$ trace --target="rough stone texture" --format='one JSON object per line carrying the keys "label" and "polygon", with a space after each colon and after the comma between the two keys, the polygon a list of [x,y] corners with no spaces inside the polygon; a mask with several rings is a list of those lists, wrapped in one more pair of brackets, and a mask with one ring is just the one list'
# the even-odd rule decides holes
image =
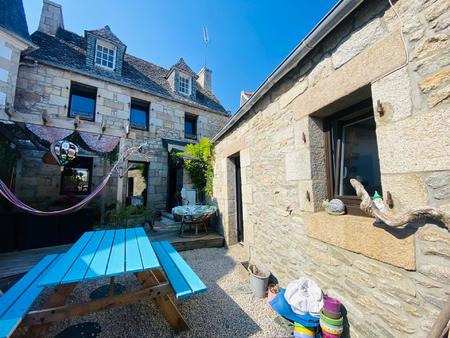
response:
{"label": "rough stone texture", "polygon": [[[418,222],[404,229],[390,229],[373,225],[373,219],[352,216],[334,217],[318,212],[327,190],[326,170],[322,118],[346,107],[345,103],[364,92],[371,93],[374,107],[379,99],[385,110],[384,116],[375,115],[383,194],[390,190],[394,200],[394,213],[424,205],[431,205],[450,211],[450,186],[448,181],[450,166],[448,78],[447,74],[450,64],[450,51],[448,47],[447,0],[398,0],[394,5],[404,21],[405,38],[410,57],[408,66],[394,71],[406,61],[398,19],[387,1],[365,1],[303,60],[252,107],[250,111],[217,142],[214,187],[215,200],[222,216],[220,225],[228,244],[236,242],[236,217],[233,162],[228,157],[234,154],[250,154],[246,160],[245,185],[252,187],[252,197],[244,196],[244,245],[251,260],[267,266],[285,287],[290,280],[303,276],[311,277],[328,293],[341,299],[347,310],[352,337],[424,337],[430,329],[450,291],[450,261],[449,255],[450,235],[436,225]],[[309,202],[305,192],[310,191]]]}
{"label": "rough stone texture", "polygon": [[[414,238],[410,236],[402,240],[398,240],[394,235],[381,228],[373,226],[373,219],[348,215],[340,216],[334,216],[322,212],[315,213],[305,218],[306,232],[309,236],[353,252],[361,253],[366,256],[409,270],[415,269],[415,257]],[[360,235],[364,232],[364,236]]]}
{"label": "rough stone texture", "polygon": [[3,31],[0,31],[0,75],[0,84],[0,95],[2,99],[0,103],[0,114],[4,114],[5,106],[14,107],[14,101],[19,64],[21,51],[26,48],[25,44],[17,40],[17,39]]}
{"label": "rough stone texture", "polygon": [[[74,130],[73,119],[68,117],[68,110],[71,81],[97,87],[96,113],[95,122],[82,121],[79,130],[102,134],[102,124],[106,127],[104,134],[122,137],[125,146],[136,146],[146,142],[148,147],[145,155],[131,160],[150,162],[148,176],[148,201],[157,208],[165,208],[167,198],[168,166],[168,153],[162,142],[162,138],[188,142],[192,141],[184,138],[184,117],[187,112],[198,116],[198,137],[212,137],[224,126],[228,118],[221,115],[208,112],[156,97],[142,92],[44,65],[33,67],[20,66],[17,87],[15,111],[11,120],[42,124],[42,113],[46,112],[50,119],[48,125]],[[129,123],[131,98],[139,99],[150,103],[149,122],[149,131],[131,129],[130,135],[126,138],[124,125]],[[18,196],[31,205],[42,203],[48,204],[59,197],[59,174],[52,173],[58,178],[47,192],[36,188],[34,192],[27,192],[26,183],[21,183],[18,176]],[[112,201],[116,199],[117,188],[111,188],[107,200]],[[123,180],[122,201],[126,195],[126,180]],[[32,176],[39,173],[28,168],[28,175]],[[110,185],[118,184],[115,180]],[[0,118],[6,118],[1,113]],[[104,172],[100,168],[101,176]]]}

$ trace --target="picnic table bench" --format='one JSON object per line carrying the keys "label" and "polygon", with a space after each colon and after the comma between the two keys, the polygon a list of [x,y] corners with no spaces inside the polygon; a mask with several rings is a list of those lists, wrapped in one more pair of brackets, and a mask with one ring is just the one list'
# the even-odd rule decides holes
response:
{"label": "picnic table bench", "polygon": [[[177,332],[188,329],[188,326],[168,294],[173,294],[178,300],[206,291],[206,286],[168,241],[150,242],[143,228],[134,228],[86,232],[65,254],[46,256],[0,298],[0,338],[8,337],[19,327],[29,327],[27,336],[42,336],[52,322],[58,321],[140,301],[144,299],[153,299],[170,326]],[[79,304],[66,304],[68,298],[78,283],[105,277],[109,277],[110,281],[109,296]],[[114,277],[133,272],[141,285],[140,289],[120,294],[114,295]],[[29,311],[30,307],[45,287],[53,287],[54,291],[46,300],[41,309]]]}

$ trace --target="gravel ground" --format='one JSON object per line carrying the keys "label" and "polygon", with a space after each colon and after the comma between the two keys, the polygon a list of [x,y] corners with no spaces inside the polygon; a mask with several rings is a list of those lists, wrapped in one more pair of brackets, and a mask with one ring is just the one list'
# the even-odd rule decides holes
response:
{"label": "gravel ground", "polygon": [[[145,300],[138,303],[56,323],[50,328],[47,337],[57,337],[68,327],[77,324],[88,322],[96,322],[101,329],[100,333],[94,337],[211,337],[287,337],[291,336],[280,326],[274,322],[277,314],[267,306],[265,299],[259,299],[253,296],[249,288],[248,279],[240,271],[238,260],[226,248],[210,248],[181,252],[182,255],[207,286],[209,290],[202,294],[191,297],[178,303],[178,307],[190,327],[189,331],[176,335],[171,330],[152,301]],[[78,286],[69,302],[87,301],[91,292],[109,281],[105,280],[98,280]],[[133,275],[115,279],[129,290],[139,286]],[[45,294],[39,299],[42,303]]]}

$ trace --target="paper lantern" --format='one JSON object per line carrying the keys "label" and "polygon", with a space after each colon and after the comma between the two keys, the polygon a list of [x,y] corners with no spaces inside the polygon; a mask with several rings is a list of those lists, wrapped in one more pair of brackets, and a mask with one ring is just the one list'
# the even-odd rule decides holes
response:
{"label": "paper lantern", "polygon": [[61,140],[52,144],[50,149],[53,156],[61,167],[65,166],[73,160],[75,159],[79,152],[78,146],[71,142],[66,140]]}

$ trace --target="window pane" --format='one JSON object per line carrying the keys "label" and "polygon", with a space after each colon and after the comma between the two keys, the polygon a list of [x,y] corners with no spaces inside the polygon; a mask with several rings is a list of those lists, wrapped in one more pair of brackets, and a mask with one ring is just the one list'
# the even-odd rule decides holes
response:
{"label": "window pane", "polygon": [[185,121],[185,133],[188,134],[192,135],[194,131],[194,130],[193,126],[192,121]]}
{"label": "window pane", "polygon": [[376,125],[373,116],[361,119],[355,122],[344,124],[342,128],[342,139],[339,187],[339,195],[356,195],[354,190],[350,183],[350,178],[355,178],[362,183],[371,196],[376,190],[381,194],[381,183],[376,135]]}
{"label": "window pane", "polygon": [[148,128],[148,115],[147,111],[139,108],[133,107],[131,108],[130,119],[130,123],[131,127],[139,129],[143,129],[147,130]]}
{"label": "window pane", "polygon": [[187,138],[191,138],[195,139],[197,135],[197,119],[194,117],[189,116],[185,116],[185,137]]}
{"label": "window pane", "polygon": [[114,49],[107,48],[97,44],[95,63],[112,69],[114,66]]}
{"label": "window pane", "polygon": [[90,97],[81,96],[76,94],[72,94],[71,97],[71,102],[70,117],[75,117],[75,115],[79,115],[81,117],[89,119],[94,119],[95,111],[95,99]]}

